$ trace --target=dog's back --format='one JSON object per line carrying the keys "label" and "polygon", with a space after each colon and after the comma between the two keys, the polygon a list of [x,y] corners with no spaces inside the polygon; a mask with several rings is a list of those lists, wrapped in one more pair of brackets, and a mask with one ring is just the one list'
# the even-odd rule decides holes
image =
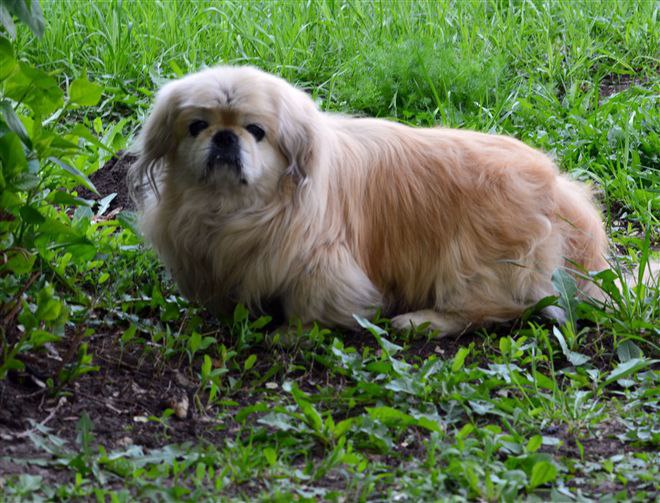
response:
{"label": "dog's back", "polygon": [[[431,309],[440,312],[460,313],[474,324],[513,318],[543,297],[554,293],[551,278],[554,270],[563,267],[582,272],[605,269],[607,241],[601,218],[587,187],[562,175],[546,155],[511,138],[450,129],[415,129],[374,120],[346,121],[352,140],[363,140],[368,146],[362,150],[354,147],[350,154],[351,170],[340,177],[355,194],[344,199],[362,201],[357,217],[360,243],[357,253],[370,278],[383,293],[393,311]],[[583,291],[591,294],[590,281],[579,281]],[[361,125],[360,132],[352,128]]]}

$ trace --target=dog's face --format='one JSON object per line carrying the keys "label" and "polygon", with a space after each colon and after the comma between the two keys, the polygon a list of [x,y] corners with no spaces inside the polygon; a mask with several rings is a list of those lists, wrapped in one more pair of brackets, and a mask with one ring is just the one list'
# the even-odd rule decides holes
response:
{"label": "dog's face", "polygon": [[[250,107],[232,106],[230,102],[241,99],[221,90],[217,90],[216,95],[207,100],[194,95],[192,100],[182,106],[174,124],[176,148],[173,153],[174,165],[180,168],[184,177],[191,183],[207,184],[212,185],[215,189],[234,193],[238,191],[250,190],[255,186],[271,185],[285,169],[287,165],[286,159],[279,150],[273,139],[276,126],[268,118],[268,114],[261,114],[250,111]],[[256,100],[247,99],[248,105]]]}
{"label": "dog's face", "polygon": [[238,203],[252,204],[256,201],[268,201],[275,195],[282,177],[289,176],[298,180],[305,177],[305,165],[311,154],[314,104],[306,95],[277,78],[252,68],[219,67],[203,71],[166,85],[158,94],[154,107],[141,133],[137,171],[167,184],[175,185],[180,188],[195,187],[206,187],[219,197]]}

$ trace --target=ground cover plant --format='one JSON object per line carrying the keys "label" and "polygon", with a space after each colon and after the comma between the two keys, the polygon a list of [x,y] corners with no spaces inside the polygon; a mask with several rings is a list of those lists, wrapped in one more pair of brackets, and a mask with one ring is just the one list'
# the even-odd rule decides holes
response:
{"label": "ground cover plant", "polygon": [[[631,287],[617,280],[627,271],[643,271],[658,251],[660,207],[658,80],[658,6],[652,2],[536,1],[438,2],[97,2],[1,0],[0,5],[0,364],[0,500],[12,501],[90,499],[107,501],[158,500],[506,500],[650,500],[658,497],[658,381],[660,289],[654,280]],[[520,320],[464,336],[438,339],[425,332],[392,332],[387,319],[359,320],[362,330],[349,334],[316,327],[286,345],[266,333],[267,318],[254,319],[239,305],[230,319],[217,320],[182,298],[152,253],[141,245],[122,176],[133,158],[115,154],[129,145],[162,81],[220,62],[256,65],[299,84],[312,94],[324,110],[385,117],[416,125],[444,125],[510,134],[552,154],[563,169],[595,185],[613,242],[612,269],[592,277],[610,298],[605,305],[577,302],[573,284],[562,270],[554,275],[558,295],[543,302],[559,304],[571,316],[564,326],[538,319],[533,309]]]}

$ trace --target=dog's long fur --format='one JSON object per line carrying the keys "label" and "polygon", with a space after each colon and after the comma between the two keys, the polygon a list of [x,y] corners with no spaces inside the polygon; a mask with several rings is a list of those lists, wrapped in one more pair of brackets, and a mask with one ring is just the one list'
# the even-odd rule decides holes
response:
{"label": "dog's long fur", "polygon": [[[225,312],[239,301],[257,312],[266,302],[279,301],[287,318],[336,326],[353,327],[353,314],[370,317],[380,307],[400,327],[428,321],[443,334],[514,318],[542,298],[554,293],[550,278],[556,268],[595,270],[605,269],[607,241],[600,216],[587,187],[562,175],[547,156],[512,138],[444,128],[418,129],[383,120],[352,118],[320,112],[308,96],[281,79],[249,67],[220,67],[202,71],[166,85],[160,92],[137,142],[138,159],[129,176],[141,209],[141,225],[145,235],[171,271],[182,292],[217,312]],[[234,131],[240,140],[247,182],[243,184],[216,170],[200,175],[201,152],[219,129]],[[201,113],[205,114],[210,126],[197,138],[189,138],[188,123]],[[250,121],[261,124],[267,137],[257,144],[242,128]],[[144,179],[151,179],[155,190],[145,186]],[[588,294],[589,282],[578,282]]]}

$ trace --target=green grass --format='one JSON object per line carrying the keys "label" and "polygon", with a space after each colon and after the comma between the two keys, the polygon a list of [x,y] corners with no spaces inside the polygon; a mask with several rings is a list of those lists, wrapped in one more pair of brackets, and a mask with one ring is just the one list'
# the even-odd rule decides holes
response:
{"label": "green grass", "polygon": [[[37,424],[28,436],[40,456],[10,460],[26,467],[23,475],[0,476],[0,488],[8,500],[92,498],[126,501],[133,499],[399,500],[647,500],[658,496],[658,380],[660,289],[656,284],[621,289],[615,281],[624,269],[656,254],[660,226],[658,6],[653,2],[503,2],[232,2],[74,2],[61,0],[42,4],[48,26],[39,40],[21,25],[14,48],[18,57],[52,75],[71,98],[71,82],[86,78],[102,87],[102,97],[91,106],[58,105],[39,117],[63,139],[74,141],[78,149],[59,143],[31,126],[36,105],[14,106],[33,137],[37,157],[60,157],[79,172],[72,180],[58,165],[43,163],[41,184],[24,189],[16,198],[26,209],[11,213],[27,223],[0,245],[14,269],[0,268],[0,314],[23,327],[25,336],[13,347],[2,329],[4,363],[45,354],[48,342],[75,350],[45,384],[47,396],[74,398],[112,365],[103,357],[116,353],[159,377],[176,367],[192,385],[190,411],[213,426],[207,440],[188,436],[186,445],[175,440],[180,424],[171,406],[152,411],[144,418],[157,434],[158,446],[104,446],[98,431],[105,419],[80,415],[77,439]],[[612,270],[594,278],[612,298],[607,306],[591,306],[566,295],[557,301],[574,313],[578,323],[556,328],[531,317],[459,340],[432,340],[423,334],[391,332],[387,320],[362,320],[364,329],[358,336],[314,328],[292,346],[273,345],[262,324],[240,309],[218,326],[180,296],[151,253],[141,248],[128,213],[106,221],[82,203],[68,214],[56,188],[71,190],[129,142],[163,80],[216,63],[251,64],[276,73],[309,90],[325,110],[386,117],[416,125],[446,125],[509,134],[552,154],[563,169],[595,184],[617,252]],[[58,473],[55,483],[29,469],[37,465]],[[621,78],[632,83],[613,95],[608,84]]]}

